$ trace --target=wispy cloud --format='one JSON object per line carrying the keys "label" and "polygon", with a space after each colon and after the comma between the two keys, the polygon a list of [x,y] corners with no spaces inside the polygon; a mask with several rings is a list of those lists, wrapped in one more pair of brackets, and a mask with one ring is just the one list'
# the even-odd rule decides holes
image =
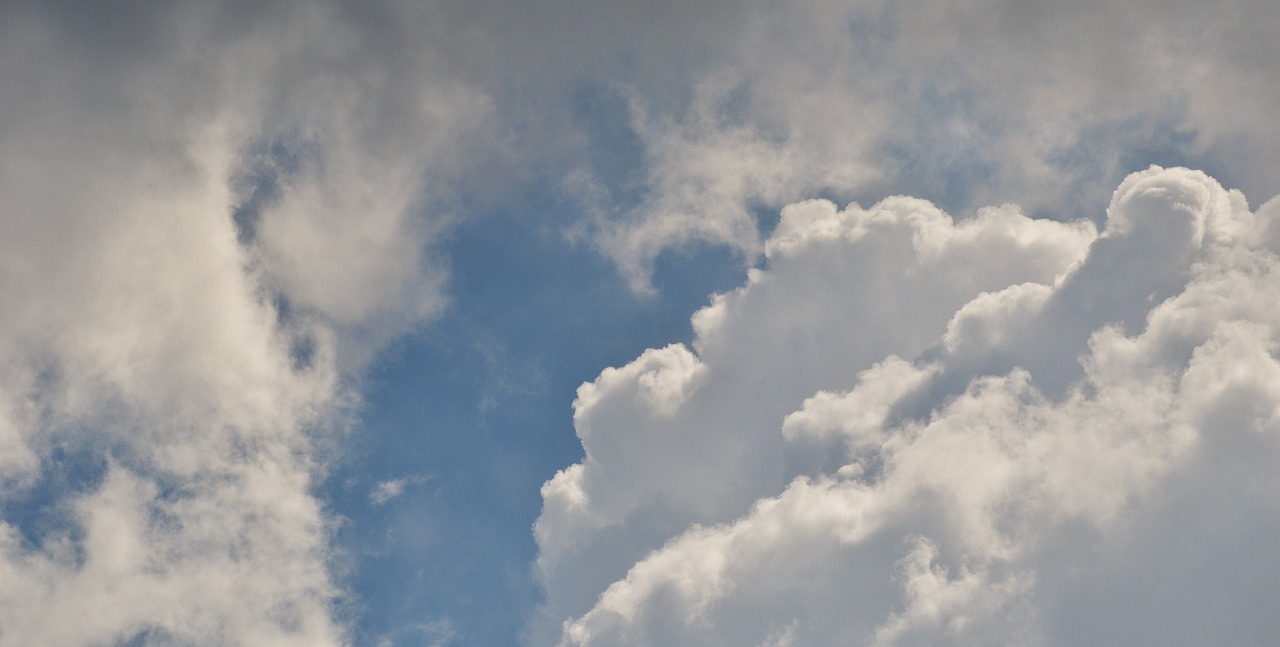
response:
{"label": "wispy cloud", "polygon": [[414,475],[378,482],[369,494],[369,501],[374,505],[379,506],[384,505],[403,494],[407,486],[422,484],[429,478],[421,475]]}

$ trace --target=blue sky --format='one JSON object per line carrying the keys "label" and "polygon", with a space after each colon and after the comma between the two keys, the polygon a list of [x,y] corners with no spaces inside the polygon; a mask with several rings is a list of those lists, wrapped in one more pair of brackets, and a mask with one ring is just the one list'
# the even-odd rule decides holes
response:
{"label": "blue sky", "polygon": [[[399,343],[371,370],[359,435],[352,444],[349,458],[328,482],[336,513],[351,520],[338,539],[356,562],[353,593],[362,612],[360,629],[370,637],[404,631],[393,644],[418,644],[422,636],[406,627],[422,620],[447,619],[460,644],[513,644],[539,596],[530,565],[537,553],[531,530],[541,504],[537,489],[559,469],[582,458],[573,432],[571,404],[576,388],[606,366],[622,364],[648,347],[692,338],[687,314],[707,303],[709,294],[733,287],[743,274],[742,261],[711,249],[667,254],[655,270],[656,295],[636,295],[599,255],[540,225],[539,219],[501,220],[494,217],[455,231],[451,304],[439,320]],[[377,483],[408,478],[402,495],[379,506],[370,499]]]}
{"label": "blue sky", "polygon": [[1278,7],[1273,1],[1043,3],[933,0],[908,6],[874,0],[652,3],[474,0],[77,3],[16,1],[0,6],[0,568],[0,645],[619,646],[1266,644],[1275,636],[1280,528],[1280,174]]}

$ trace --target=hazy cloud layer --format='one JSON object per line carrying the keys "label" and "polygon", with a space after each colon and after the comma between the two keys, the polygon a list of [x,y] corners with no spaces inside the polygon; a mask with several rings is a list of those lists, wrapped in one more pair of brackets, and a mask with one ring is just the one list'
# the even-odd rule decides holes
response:
{"label": "hazy cloud layer", "polygon": [[[780,7],[773,3],[747,3],[702,41],[709,55],[690,64],[686,95],[674,100],[639,77],[623,77],[635,132],[643,150],[643,198],[635,206],[622,199],[601,210],[600,242],[642,286],[656,254],[694,239],[738,247],[750,257],[761,249],[756,216],[792,201],[822,195],[864,200],[898,192],[924,197],[964,212],[983,205],[1013,201],[1032,212],[1064,219],[1087,217],[1106,204],[1106,191],[1125,174],[1159,159],[1194,160],[1221,170],[1233,184],[1264,200],[1280,191],[1274,175],[1280,132],[1268,114],[1278,98],[1270,79],[1280,57],[1268,28],[1280,18],[1275,2],[1243,0],[1211,6],[1190,2],[1071,3],[944,0],[904,5],[876,0],[845,2],[810,0]],[[605,176],[593,200],[617,187]]]}
{"label": "hazy cloud layer", "polygon": [[587,458],[547,482],[538,530],[541,570],[551,596],[533,642],[569,645],[1046,644],[1161,644],[1226,640],[1235,644],[1263,644],[1280,629],[1261,606],[1280,593],[1270,552],[1280,537],[1276,501],[1280,426],[1280,259],[1273,241],[1275,201],[1252,212],[1243,197],[1196,170],[1152,168],[1128,177],[1113,196],[1104,228],[1029,219],[1007,205],[957,223],[925,202],[893,197],[867,210],[814,201],[789,206],[767,246],[768,267],[694,316],[695,346],[656,349],[580,388],[574,418]]}
{"label": "hazy cloud layer", "polygon": [[441,274],[425,254],[443,219],[432,214],[431,189],[458,156],[450,143],[482,123],[489,111],[485,95],[433,68],[421,46],[413,11],[310,3],[81,7],[8,4],[0,13],[0,195],[4,195],[0,261],[0,484],[0,645],[174,644],[331,646],[347,642],[329,569],[331,520],[311,491],[355,398],[349,380],[379,344],[439,310]]}

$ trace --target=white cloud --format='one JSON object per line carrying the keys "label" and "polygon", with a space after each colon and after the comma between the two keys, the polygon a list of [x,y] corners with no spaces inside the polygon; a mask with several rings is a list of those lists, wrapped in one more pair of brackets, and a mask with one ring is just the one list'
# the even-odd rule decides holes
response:
{"label": "white cloud", "polygon": [[[1116,192],[1101,237],[1088,226],[1028,220],[1008,206],[957,224],[919,200],[891,199],[869,210],[812,202],[790,206],[766,248],[770,266],[695,316],[696,348],[654,351],[582,388],[574,417],[587,457],[548,483],[536,532],[549,600],[531,635],[535,644],[591,645],[896,644],[1158,644],[1222,640],[1262,645],[1280,628],[1259,604],[1277,594],[1271,549],[1279,539],[1274,462],[1280,455],[1280,308],[1280,259],[1262,236],[1274,215],[1269,207],[1251,213],[1242,197],[1197,171],[1152,168],[1127,178]],[[695,365],[698,375],[656,402],[640,377],[677,371]]]}

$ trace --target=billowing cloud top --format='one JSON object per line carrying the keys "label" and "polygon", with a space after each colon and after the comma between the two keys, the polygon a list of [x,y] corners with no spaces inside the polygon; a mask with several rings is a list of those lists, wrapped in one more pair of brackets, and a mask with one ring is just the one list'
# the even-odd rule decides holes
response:
{"label": "billowing cloud top", "polygon": [[587,456],[546,483],[537,531],[540,569],[549,592],[537,640],[564,645],[1111,644],[1264,643],[1280,631],[1274,615],[1259,610],[1277,595],[1277,460],[1280,456],[1280,258],[1272,242],[1280,211],[1275,200],[1252,213],[1241,195],[1194,170],[1153,168],[1129,176],[1114,194],[1101,235],[1089,224],[1028,219],[1012,206],[995,207],[959,223],[924,201],[894,197],[867,209],[814,200],[789,206],[767,246],[768,267],[694,316],[695,346],[654,349],[580,388],[574,421]]}

